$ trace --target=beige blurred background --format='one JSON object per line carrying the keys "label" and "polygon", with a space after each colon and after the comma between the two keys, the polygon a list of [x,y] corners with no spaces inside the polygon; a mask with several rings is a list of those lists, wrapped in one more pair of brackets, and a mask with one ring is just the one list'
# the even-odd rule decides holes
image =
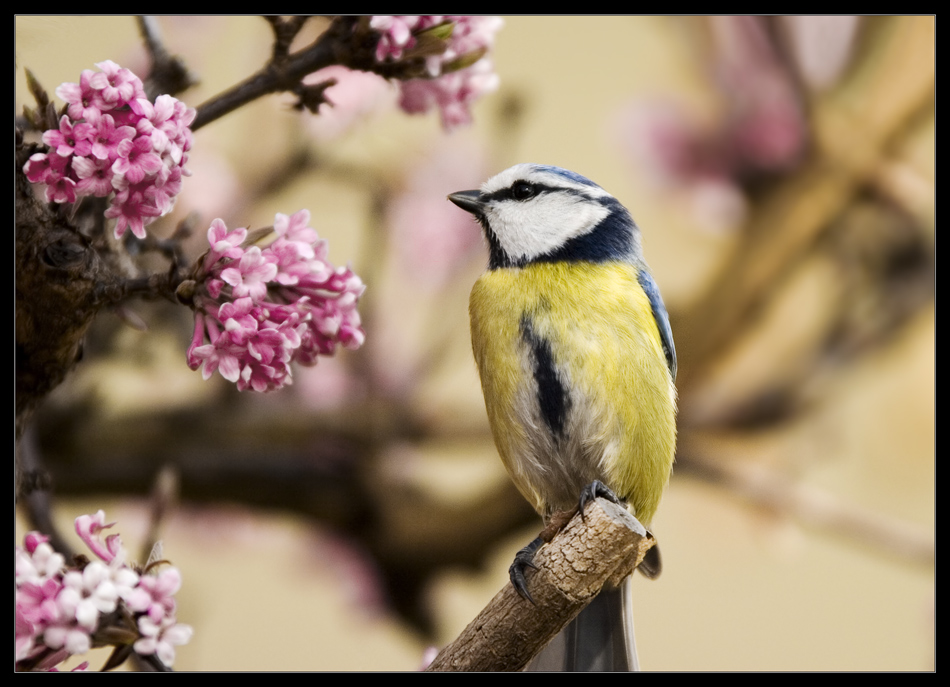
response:
{"label": "beige blurred background", "polygon": [[[290,96],[268,97],[198,131],[176,218],[195,210],[234,226],[267,226],[275,213],[308,208],[335,264],[350,262],[366,282],[367,347],[299,373],[293,388],[253,401],[260,413],[319,412],[361,394],[346,371],[371,366],[376,382],[432,431],[418,441],[387,445],[373,469],[386,472],[384,501],[424,495],[458,508],[477,502],[507,480],[491,442],[468,341],[466,293],[486,262],[474,225],[441,199],[517,162],[551,163],[585,174],[626,203],[643,229],[645,252],[673,317],[674,339],[684,352],[682,457],[654,524],[665,558],[664,574],[656,583],[637,578],[634,604],[640,662],[646,670],[931,670],[934,666],[934,314],[932,292],[883,324],[874,319],[886,293],[841,299],[848,255],[877,245],[871,229],[896,213],[933,260],[935,129],[933,110],[934,19],[880,17],[859,22],[831,85],[801,86],[810,155],[754,184],[711,174],[714,184],[695,186],[685,177],[658,183],[650,154],[637,154],[643,112],[656,102],[672,102],[712,132],[735,105],[714,74],[716,32],[705,20],[652,17],[509,17],[497,37],[493,60],[502,86],[475,105],[473,126],[444,134],[435,113],[411,117],[397,110],[391,88],[383,83],[338,120],[319,121],[290,109]],[[428,645],[449,642],[505,582],[511,556],[537,533],[533,525],[497,542],[480,571],[462,568],[441,572],[425,591],[437,634],[427,639],[374,598],[374,563],[332,529],[271,508],[184,501],[163,526],[164,554],[183,571],[178,618],[196,628],[192,643],[179,649],[176,670],[416,670]],[[115,335],[120,355],[82,364],[50,403],[94,397],[103,418],[134,433],[138,416],[155,408],[198,408],[227,384],[218,378],[206,384],[183,363],[188,334],[156,329]],[[23,72],[28,67],[49,91],[106,58],[138,71],[145,62],[133,20],[125,17],[17,17],[16,21],[17,111],[28,101]],[[160,18],[166,42],[200,77],[202,85],[179,96],[192,107],[258,69],[269,54],[270,30],[259,17]],[[58,499],[55,513],[66,530],[75,516],[103,508],[132,547],[146,530],[148,509],[143,499],[87,496]],[[737,340],[724,333],[715,356],[702,348],[706,332],[720,321],[715,290],[728,283],[768,285],[769,299],[736,320]],[[867,334],[839,359],[818,354],[842,301],[854,305],[850,327]],[[760,404],[777,388],[796,409],[779,422],[743,421],[743,400]],[[769,231],[788,230],[768,213],[816,225],[807,250],[794,241],[768,246]],[[287,157],[308,148],[319,163],[267,191]],[[731,282],[721,270],[751,245],[748,272]],[[846,228],[819,239],[822,212]],[[817,39],[835,48],[833,32]],[[425,512],[411,526],[425,531]]]}

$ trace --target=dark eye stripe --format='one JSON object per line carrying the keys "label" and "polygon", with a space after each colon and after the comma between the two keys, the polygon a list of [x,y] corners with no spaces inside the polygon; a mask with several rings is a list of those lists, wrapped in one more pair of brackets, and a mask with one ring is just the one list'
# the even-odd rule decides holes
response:
{"label": "dark eye stripe", "polygon": [[[581,190],[554,186],[520,180],[510,186],[483,196],[483,200],[487,202],[509,200],[519,202],[549,193],[558,193],[575,196],[594,202],[601,202],[600,198],[591,197]],[[525,186],[530,188],[530,194],[520,194],[515,191]]]}

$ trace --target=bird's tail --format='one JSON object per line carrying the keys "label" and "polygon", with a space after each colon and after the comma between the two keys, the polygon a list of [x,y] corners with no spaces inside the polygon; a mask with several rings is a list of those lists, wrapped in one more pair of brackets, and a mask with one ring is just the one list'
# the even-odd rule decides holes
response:
{"label": "bird's tail", "polygon": [[578,672],[638,671],[639,667],[635,644],[631,600],[631,589],[632,575],[617,588],[605,589],[566,627],[543,650],[527,667],[526,671]]}

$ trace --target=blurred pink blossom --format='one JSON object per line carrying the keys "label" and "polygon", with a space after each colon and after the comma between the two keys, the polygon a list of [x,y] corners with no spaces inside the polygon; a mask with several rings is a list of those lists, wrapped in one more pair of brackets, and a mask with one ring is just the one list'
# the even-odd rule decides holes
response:
{"label": "blurred pink blossom", "polygon": [[784,173],[794,168],[804,159],[809,139],[809,133],[803,97],[789,65],[776,45],[763,17],[718,16],[709,18],[711,41],[711,73],[724,95],[725,116],[717,123],[702,122],[683,105],[661,98],[633,103],[626,115],[626,135],[631,152],[654,181],[687,196],[701,221],[711,227],[733,226],[741,220],[745,210],[744,185],[761,177]]}
{"label": "blurred pink blossom", "polygon": [[325,97],[329,103],[321,106],[319,117],[310,117],[305,120],[306,125],[316,137],[322,140],[329,140],[343,135],[359,122],[384,106],[391,104],[394,100],[393,94],[385,79],[375,74],[367,72],[349,70],[341,66],[330,66],[307,76],[304,80],[304,84],[318,84],[332,79],[337,82],[325,91]]}
{"label": "blurred pink blossom", "polygon": [[835,16],[831,15],[792,15],[778,18],[787,35],[789,48],[798,72],[809,86],[818,91],[824,90],[835,84],[844,71],[853,51],[861,21],[860,17],[852,15]]}
{"label": "blurred pink blossom", "polygon": [[788,68],[781,60],[762,17],[718,16],[709,19],[712,30],[714,58],[713,70],[728,98],[728,114],[725,132],[726,146],[734,155],[733,167],[739,172],[762,170],[769,172],[785,170],[800,161],[807,142],[807,128],[801,96]]}
{"label": "blurred pink blossom", "polygon": [[395,239],[394,244],[400,272],[415,283],[412,288],[440,289],[453,276],[461,263],[471,258],[482,244],[482,234],[468,217],[452,211],[454,206],[444,201],[447,195],[461,188],[476,188],[486,175],[484,157],[479,147],[460,143],[440,147],[437,152],[412,169],[408,175],[401,191],[390,204],[387,222]]}
{"label": "blurred pink blossom", "polygon": [[435,107],[439,108],[444,129],[449,130],[471,121],[470,107],[479,97],[497,89],[499,80],[487,55],[493,46],[495,35],[504,23],[500,17],[490,16],[423,15],[419,16],[372,16],[369,27],[380,34],[375,57],[379,62],[398,61],[410,57],[424,34],[444,36],[445,45],[444,50],[435,54],[425,53],[425,65],[429,78],[400,81],[400,107],[409,114],[424,113]]}

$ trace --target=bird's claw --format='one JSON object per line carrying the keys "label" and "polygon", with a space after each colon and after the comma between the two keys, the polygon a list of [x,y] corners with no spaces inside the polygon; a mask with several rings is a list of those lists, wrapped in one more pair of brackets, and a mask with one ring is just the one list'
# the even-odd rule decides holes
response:
{"label": "bird's claw", "polygon": [[[555,513],[545,529],[540,535],[516,554],[513,562],[509,568],[509,579],[519,595],[533,604],[535,603],[528,590],[525,573],[528,568],[536,569],[533,559],[536,552],[545,542],[550,541],[557,532],[565,526],[572,515],[574,511],[563,511]],[[589,502],[599,497],[604,498],[614,503],[621,504],[620,500],[608,487],[598,480],[594,480],[581,491],[578,508],[584,520],[584,509]]]}
{"label": "bird's claw", "polygon": [[543,539],[538,537],[522,549],[516,554],[513,562],[509,568],[509,576],[512,584],[520,596],[533,604],[535,603],[528,590],[525,575],[526,568],[531,568],[536,569],[533,560],[534,555],[543,543]]}
{"label": "bird's claw", "polygon": [[578,507],[583,521],[587,522],[584,513],[587,504],[599,497],[604,498],[613,503],[621,505],[620,499],[608,487],[598,480],[594,480],[581,491]]}

